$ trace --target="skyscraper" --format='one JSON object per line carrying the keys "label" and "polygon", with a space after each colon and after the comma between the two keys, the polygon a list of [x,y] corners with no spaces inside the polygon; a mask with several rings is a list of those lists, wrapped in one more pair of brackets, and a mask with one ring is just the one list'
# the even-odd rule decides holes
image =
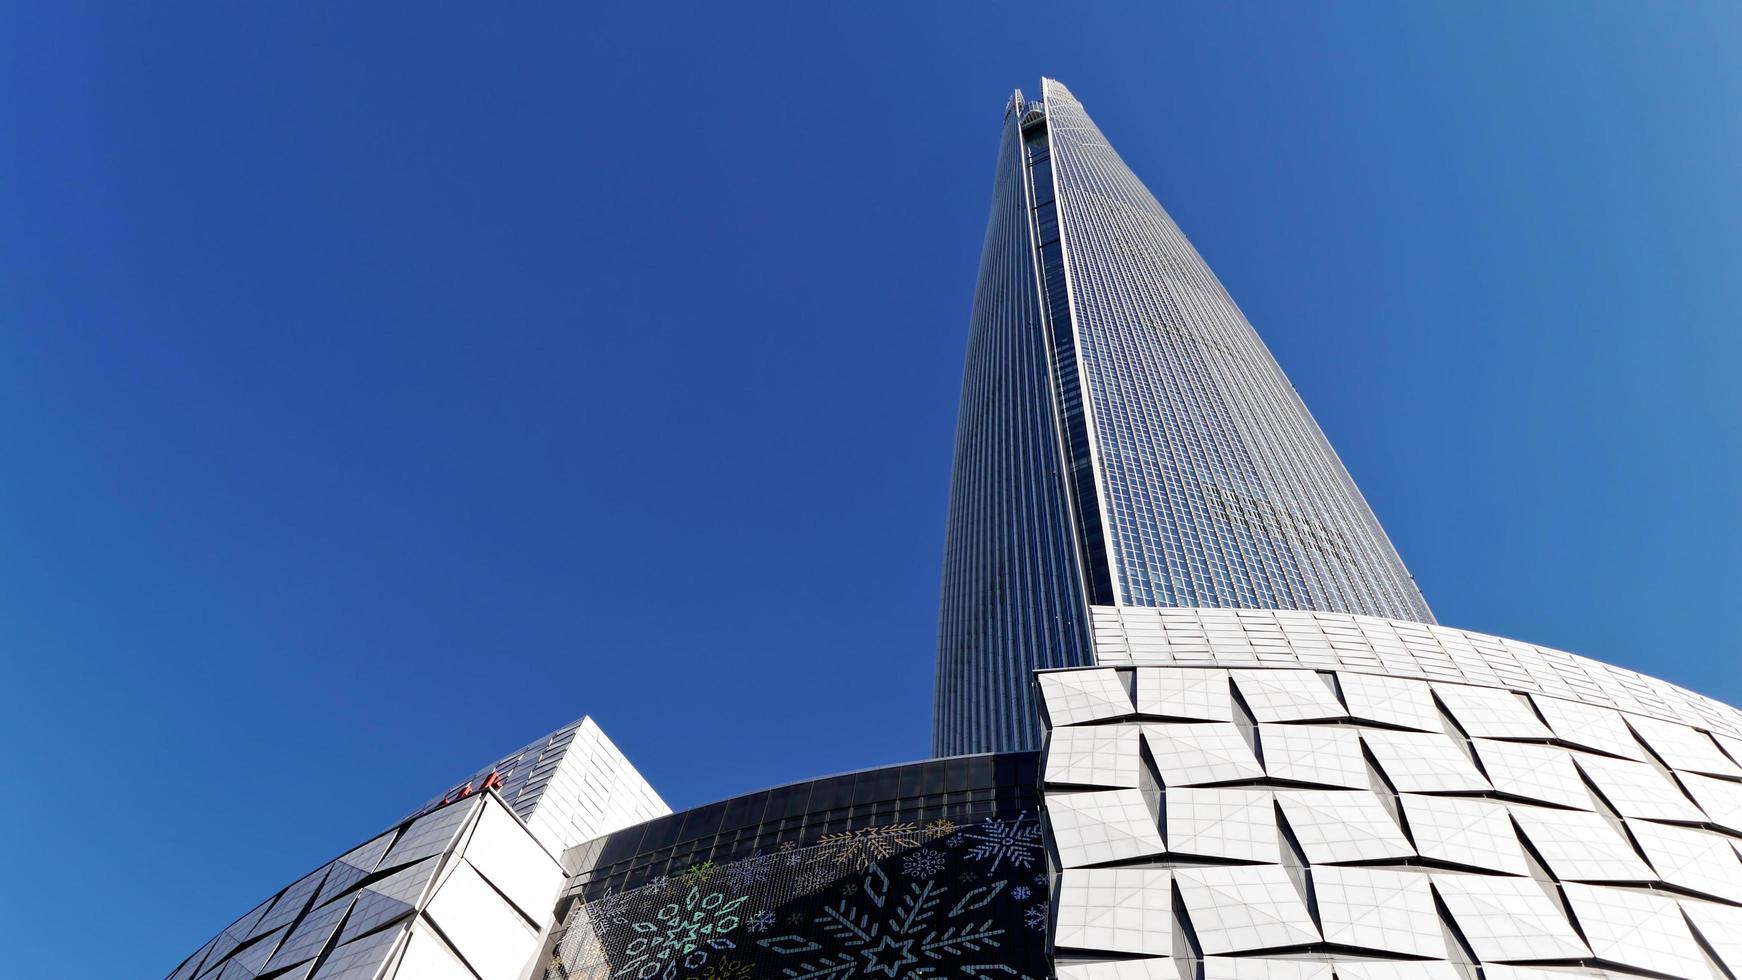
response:
{"label": "skyscraper", "polygon": [[952,508],[945,611],[987,628],[942,660],[940,740],[1016,741],[1038,729],[1039,750],[956,755],[797,782],[673,812],[586,717],[497,760],[388,829],[281,888],[190,954],[170,980],[869,980],[876,977],[1037,980],[1506,980],[1742,978],[1742,712],[1669,683],[1569,653],[1434,624],[1381,531],[1268,354],[1194,253],[1057,83],[1046,82],[1044,106],[1012,100],[976,307]]}
{"label": "skyscraper", "polygon": [[1063,85],[1044,79],[1039,102],[1014,94],[1007,107],[972,317],[953,473],[943,579],[933,749],[941,755],[1033,747],[1038,737],[1032,671],[1091,664],[1090,609],[1095,606],[1296,609],[1354,613],[1433,623],[1425,601],[1354,483],[1263,343],[1200,256]]}

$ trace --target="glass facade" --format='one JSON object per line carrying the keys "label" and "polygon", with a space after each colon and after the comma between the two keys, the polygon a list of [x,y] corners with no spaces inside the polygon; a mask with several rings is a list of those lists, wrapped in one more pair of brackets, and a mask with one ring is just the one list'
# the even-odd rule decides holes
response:
{"label": "glass facade", "polygon": [[1048,976],[1046,946],[1051,909],[1047,861],[1038,811],[1038,756],[1032,752],[932,760],[797,783],[673,814],[572,849],[563,858],[572,874],[542,980],[754,980],[758,978],[989,977],[1036,980]]}
{"label": "glass facade", "polygon": [[1025,147],[1014,121],[1005,129],[974,303],[958,427],[943,576],[933,750],[941,756],[981,751],[983,746],[1032,746],[1038,738],[1029,680],[1033,669],[1090,664],[1087,604],[1075,528],[1088,526],[1074,517],[1058,421],[1071,407],[1055,405],[1050,332],[1041,290],[1057,295],[1061,283],[1043,284],[1037,273],[1033,211],[1024,179]]}
{"label": "glass facade", "polygon": [[1038,803],[1038,755],[1030,751],[928,760],[818,778],[752,793],[658,818],[566,850],[562,860],[573,876],[569,895],[589,899],[632,889],[709,861],[716,865],[778,850],[787,842],[812,841],[874,825],[924,824],[941,819],[965,822],[1033,810]]}
{"label": "glass facade", "polygon": [[1433,622],[1428,606],[1357,488],[1263,343],[1184,236],[1063,86],[1043,79],[1040,103],[1013,96],[1007,112],[971,325],[952,487],[943,589],[933,748],[943,754],[1031,747],[1039,736],[1028,678],[1034,669],[1089,664],[1085,605],[1323,610]]}

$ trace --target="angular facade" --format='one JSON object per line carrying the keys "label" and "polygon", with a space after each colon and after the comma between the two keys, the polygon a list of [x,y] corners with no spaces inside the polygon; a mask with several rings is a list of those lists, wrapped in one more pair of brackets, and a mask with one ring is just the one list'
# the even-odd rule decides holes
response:
{"label": "angular facade", "polygon": [[1089,663],[1089,605],[1325,610],[1433,622],[1428,606],[1350,477],[1261,340],[1184,236],[1063,86],[1044,79],[1040,101],[1014,96],[1007,109],[972,318],[952,484],[940,627],[933,748],[941,755],[1031,747],[1038,736],[1027,683],[1032,669]]}
{"label": "angular facade", "polygon": [[224,929],[175,969],[170,980],[390,980],[518,980],[527,974],[550,925],[550,909],[566,879],[558,859],[569,846],[670,813],[670,809],[591,719],[584,717],[487,766],[429,802],[384,833],[356,847],[286,887]]}
{"label": "angular facade", "polygon": [[[554,733],[281,890],[210,939],[171,974],[172,980],[969,980],[1247,980],[1566,980],[1570,978],[1736,978],[1742,960],[1742,712],[1665,682],[1553,649],[1430,624],[1326,612],[1093,606],[1094,666],[1037,671],[1043,750],[937,759],[810,780],[636,822],[554,851],[521,813],[531,775],[578,725]],[[592,813],[646,798],[631,781],[581,779]]]}
{"label": "angular facade", "polygon": [[541,844],[556,854],[580,842],[669,813],[670,809],[591,717],[583,717],[477,771],[442,796],[426,803],[424,809],[479,787],[488,779]]}
{"label": "angular facade", "polygon": [[1041,104],[1011,101],[976,301],[951,505],[936,732],[941,746],[1035,742],[1037,749],[951,756],[798,782],[674,813],[586,717],[488,765],[387,830],[288,885],[210,939],[171,973],[172,980],[1566,980],[1570,978],[1742,978],[1742,712],[1660,680],[1553,649],[1435,625],[1365,505],[1263,347],[1197,257],[1060,85],[1046,81]]}
{"label": "angular facade", "polygon": [[1657,680],[1561,652],[1467,631],[1371,617],[1309,612],[1128,609],[1095,609],[1099,666],[1042,672],[1037,676],[1047,730],[1042,799],[1055,860],[1053,971],[1060,980],[1286,977],[1304,980],[1514,980],[1577,977],[1734,977],[1742,961],[1742,712]]}
{"label": "angular facade", "polygon": [[172,972],[170,980],[251,980],[256,977],[295,980],[517,980],[533,969],[548,925],[549,908],[566,880],[557,857],[536,841],[495,791],[487,790],[443,803],[362,844],[288,886],[219,933]]}

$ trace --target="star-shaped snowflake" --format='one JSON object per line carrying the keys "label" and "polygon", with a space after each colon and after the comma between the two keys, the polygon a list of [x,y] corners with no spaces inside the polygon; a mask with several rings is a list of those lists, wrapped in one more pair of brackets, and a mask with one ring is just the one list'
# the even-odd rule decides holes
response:
{"label": "star-shaped snowflake", "polygon": [[885,934],[875,948],[862,949],[858,952],[866,959],[865,974],[869,976],[875,973],[882,973],[892,978],[900,977],[900,968],[919,962],[919,958],[913,954],[912,950],[915,940],[911,938],[898,940],[892,935]]}
{"label": "star-shaped snowflake", "polygon": [[1040,853],[1042,845],[1039,824],[1035,821],[1019,817],[1014,819],[991,819],[964,831],[963,835],[969,845],[967,853],[972,860],[990,860],[988,871],[996,871],[1002,863],[1007,862],[1014,867],[1025,868],[1031,867]]}

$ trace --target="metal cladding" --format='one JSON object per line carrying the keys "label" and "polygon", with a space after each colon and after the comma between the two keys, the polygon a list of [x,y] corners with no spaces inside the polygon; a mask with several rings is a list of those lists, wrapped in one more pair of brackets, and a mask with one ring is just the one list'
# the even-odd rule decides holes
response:
{"label": "metal cladding", "polygon": [[529,834],[495,790],[489,790],[440,805],[361,845],[298,880],[219,933],[171,974],[171,980],[274,978],[278,980],[518,980],[533,968],[564,878],[560,862]]}
{"label": "metal cladding", "polygon": [[383,834],[356,847],[285,888],[223,930],[170,974],[171,980],[389,980],[519,980],[531,970],[565,879],[557,857],[566,847],[671,811],[590,718],[583,717],[486,767],[422,807]]}
{"label": "metal cladding", "polygon": [[1055,865],[1053,969],[1059,980],[1138,977],[1444,978],[1452,980],[1619,976],[1720,977],[1738,975],[1742,955],[1742,712],[1654,679],[1558,651],[1438,626],[1331,613],[1097,608],[1100,666],[1039,673],[1046,728],[1043,800]]}
{"label": "metal cladding", "polygon": [[482,768],[424,808],[492,779],[501,795],[541,844],[556,854],[575,844],[670,812],[671,810],[591,717],[584,717]]}
{"label": "metal cladding", "polygon": [[1349,475],[1261,340],[1186,238],[1062,85],[1043,79],[1040,102],[1014,95],[1007,110],[972,318],[959,422],[942,589],[934,750],[946,754],[1032,747],[1037,737],[1027,685],[1032,669],[1087,664],[1086,605],[1324,610],[1433,622],[1422,596]]}

